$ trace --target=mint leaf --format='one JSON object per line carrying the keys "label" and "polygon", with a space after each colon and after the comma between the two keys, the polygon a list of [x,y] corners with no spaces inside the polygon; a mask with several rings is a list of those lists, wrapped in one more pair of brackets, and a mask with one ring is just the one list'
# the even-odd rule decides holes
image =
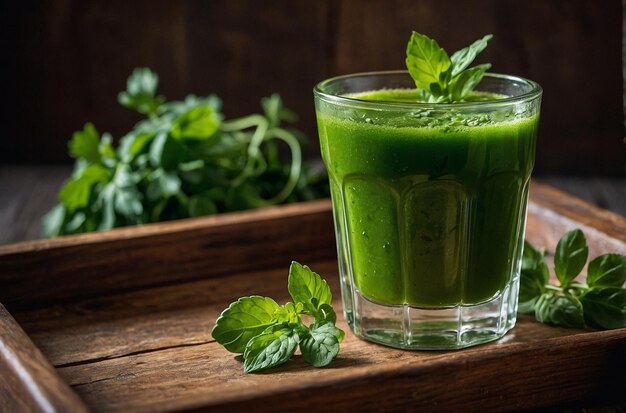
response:
{"label": "mint leaf", "polygon": [[330,322],[334,324],[336,323],[337,316],[332,306],[328,304],[324,303],[319,306],[318,311],[316,315],[316,323],[323,324]]}
{"label": "mint leaf", "polygon": [[275,313],[280,307],[273,299],[267,297],[255,296],[241,298],[231,304],[220,316],[217,320],[212,332],[212,337],[229,351],[235,353],[243,353],[249,341],[254,337],[260,334],[269,327],[276,324]]}
{"label": "mint leaf", "polygon": [[489,40],[493,38],[493,34],[488,34],[481,39],[477,40],[469,46],[462,49],[454,53],[451,57],[452,67],[453,67],[452,74],[452,78],[458,75],[472,63],[478,54],[486,48]]}
{"label": "mint leaf", "polygon": [[537,320],[543,323],[557,325],[570,328],[584,328],[583,308],[580,302],[575,297],[558,295],[551,292],[548,292],[541,295],[535,306],[535,316]]}
{"label": "mint leaf", "polygon": [[474,60],[479,53],[485,49],[492,35],[487,35],[473,43],[469,46],[454,53],[450,58],[445,50],[438,45],[436,41],[416,32],[413,32],[406,49],[406,66],[420,92],[421,100],[436,103],[449,103],[462,101],[481,81],[485,73],[492,65],[484,64],[469,68],[468,67]]}
{"label": "mint leaf", "polygon": [[304,337],[300,343],[300,349],[305,361],[315,367],[322,367],[330,364],[339,352],[339,337],[343,337],[341,330],[337,329],[332,323],[327,323],[310,330],[308,334]]}
{"label": "mint leaf", "polygon": [[576,229],[565,234],[559,241],[557,245],[554,259],[556,275],[562,285],[566,285],[580,273],[585,265],[588,257],[588,249],[585,237],[583,233],[580,229]]}
{"label": "mint leaf", "polygon": [[446,87],[450,69],[452,63],[445,50],[439,46],[435,40],[414,31],[413,31],[406,50],[406,66],[417,87],[429,91],[436,96],[441,95]]}
{"label": "mint leaf", "polygon": [[626,281],[626,256],[615,254],[604,254],[593,259],[588,265],[587,284],[591,287],[599,286],[606,287],[622,287]]}
{"label": "mint leaf", "polygon": [[91,163],[100,163],[101,157],[99,148],[100,144],[100,138],[96,129],[92,123],[86,123],[82,131],[75,131],[68,145],[70,155],[75,158],[82,158]]}
{"label": "mint leaf", "polygon": [[263,333],[254,337],[247,343],[244,353],[244,372],[249,373],[256,372],[280,365],[288,361],[294,353],[298,344],[298,338],[290,328],[282,328],[277,330]]}
{"label": "mint leaf", "polygon": [[159,109],[166,99],[161,96],[156,96],[156,90],[158,85],[159,79],[158,75],[147,68],[136,68],[127,81],[127,90],[118,94],[118,101],[121,105],[134,110],[140,113],[150,115],[156,115]]}
{"label": "mint leaf", "polygon": [[295,303],[301,303],[304,307],[304,312],[311,315],[316,315],[321,304],[331,304],[332,298],[332,294],[326,281],[308,267],[293,261],[290,267],[288,282],[288,290]]}
{"label": "mint leaf", "polygon": [[491,68],[491,64],[483,64],[463,71],[453,78],[450,84],[450,90],[452,101],[461,101],[479,84],[487,70]]}
{"label": "mint leaf", "polygon": [[586,321],[591,325],[606,329],[614,329],[626,327],[626,290],[618,287],[595,287],[588,290],[580,299],[584,309],[584,316]]}

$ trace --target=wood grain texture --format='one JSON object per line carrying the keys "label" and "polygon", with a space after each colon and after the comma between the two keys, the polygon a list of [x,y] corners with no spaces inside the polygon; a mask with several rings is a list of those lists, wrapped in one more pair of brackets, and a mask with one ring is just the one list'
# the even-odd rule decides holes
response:
{"label": "wood grain texture", "polygon": [[67,412],[85,413],[89,411],[84,404],[60,377],[40,351],[33,343],[4,307],[0,303],[0,412],[25,413],[31,413],[40,412],[44,413]]}
{"label": "wood grain texture", "polygon": [[286,265],[293,259],[308,261],[335,256],[335,249],[329,200],[312,202],[202,218],[119,229],[106,232],[28,242],[0,247],[0,301],[12,310],[82,297],[186,280],[218,276],[232,272]]}
{"label": "wood grain texture", "polygon": [[[438,409],[443,412],[458,409],[493,411],[520,410],[561,403],[584,401],[620,402],[624,387],[626,331],[600,332],[549,327],[524,316],[512,332],[498,342],[458,352],[410,352],[392,349],[363,341],[348,333],[339,358],[327,369],[316,369],[309,366],[298,355],[286,365],[266,374],[244,375],[241,361],[210,339],[210,331],[218,314],[234,298],[251,293],[271,296],[282,302],[289,300],[286,289],[287,267],[270,270],[238,274],[218,280],[207,280],[82,301],[76,304],[18,313],[17,318],[56,367],[61,375],[94,411],[208,411],[286,411],[299,408],[322,409],[332,400],[333,411],[361,411]],[[335,260],[308,263],[330,281],[336,308],[341,309]],[[340,319],[339,326],[347,331],[347,325]]]}
{"label": "wood grain texture", "polygon": [[[325,410],[331,402],[333,411],[516,411],[569,403],[624,403],[626,391],[626,329],[607,331],[561,329],[540,324],[527,316],[521,316],[515,328],[500,341],[456,352],[400,351],[363,341],[348,332],[338,359],[326,369],[311,368],[297,354],[289,363],[267,374],[244,375],[241,360],[214,342],[209,334],[220,311],[239,296],[254,294],[272,296],[280,302],[288,301],[286,284],[289,261],[293,257],[308,264],[330,281],[336,308],[341,308],[329,202],[310,203],[87,235],[13,245],[0,249],[0,294],[7,298],[22,297],[21,301],[13,300],[16,320],[80,398],[94,411],[100,412],[209,411],[262,411]],[[527,235],[530,241],[553,251],[559,236],[577,222],[586,230],[592,255],[608,247],[626,254],[626,218],[603,211],[542,185],[532,185]],[[126,277],[135,276],[131,283],[115,289],[102,271],[98,278],[72,278],[76,269],[94,269],[111,264]],[[190,253],[195,260],[185,267],[177,255]],[[20,269],[20,283],[7,273],[7,268]],[[67,276],[79,286],[58,287]],[[54,301],[56,293],[60,298],[54,305],[42,306],[36,300]],[[115,250],[115,264],[107,263]],[[141,250],[120,249],[119,244]],[[341,316],[338,325],[348,329]],[[49,273],[54,264],[62,268]],[[108,276],[123,278],[120,274],[112,273]],[[190,276],[196,270],[201,276]],[[27,299],[33,293],[38,299]]]}

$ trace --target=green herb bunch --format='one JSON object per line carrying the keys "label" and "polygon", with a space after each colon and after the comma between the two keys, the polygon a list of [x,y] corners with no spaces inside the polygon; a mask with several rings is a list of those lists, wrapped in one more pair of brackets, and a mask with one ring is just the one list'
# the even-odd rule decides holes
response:
{"label": "green herb bunch", "polygon": [[[316,273],[296,262],[292,262],[289,273],[288,290],[293,300],[280,307],[272,298],[257,296],[242,297],[225,309],[217,320],[212,332],[213,338],[230,352],[243,353],[245,373],[249,373],[263,370],[280,365],[288,361],[299,347],[305,361],[316,367],[327,366],[339,353],[339,343],[344,339],[344,332],[335,326],[337,316],[331,305],[332,295],[328,284]],[[313,322],[307,327],[300,316],[312,317]]]}
{"label": "green herb bunch", "polygon": [[450,103],[463,102],[470,92],[479,84],[487,70],[492,66],[487,63],[468,68],[476,56],[486,48],[489,40],[494,36],[489,34],[449,56],[447,52],[433,39],[414,31],[408,43],[406,51],[406,66],[420,92],[421,100],[425,102],[438,103]]}
{"label": "green herb bunch", "polygon": [[[275,94],[261,101],[263,113],[226,121],[221,111],[221,101],[217,96],[199,97],[190,94],[182,101],[168,101],[157,94],[158,76],[147,68],[137,68],[127,80],[127,90],[118,95],[119,104],[147,116],[120,140],[116,149],[108,132],[101,135],[91,123],[87,123],[82,131],[75,132],[69,144],[69,154],[76,159],[73,175],[62,187],[58,196],[60,203],[44,217],[44,235],[51,236],[104,230],[123,226],[198,216],[325,197],[328,193],[325,175],[302,163],[301,146],[307,139],[298,131],[283,127],[282,122],[294,122],[297,116],[283,106],[280,96]],[[280,160],[279,142],[286,144],[291,154],[291,162]]]}
{"label": "green herb bunch", "polygon": [[626,256],[615,254],[605,254],[597,257],[589,262],[586,283],[574,281],[586,264],[588,256],[588,249],[585,237],[582,231],[578,229],[564,235],[557,244],[554,260],[554,269],[560,285],[556,286],[549,283],[549,270],[544,257],[545,253],[535,248],[527,241],[524,248],[520,283],[519,302],[519,312],[533,314],[539,322],[573,328],[581,328],[587,325],[598,328],[613,329],[626,327],[626,291],[623,287],[626,277]]}

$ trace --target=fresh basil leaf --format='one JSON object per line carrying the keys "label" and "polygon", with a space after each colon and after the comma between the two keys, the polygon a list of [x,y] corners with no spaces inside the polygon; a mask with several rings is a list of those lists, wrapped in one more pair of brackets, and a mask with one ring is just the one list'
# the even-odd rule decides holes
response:
{"label": "fresh basil leaf", "polygon": [[543,323],[557,325],[569,328],[584,328],[583,308],[580,302],[576,298],[557,295],[551,292],[546,292],[540,296],[535,305],[535,316],[538,321]]}
{"label": "fresh basil leaf", "polygon": [[313,315],[317,314],[320,305],[325,304],[331,304],[332,298],[331,290],[326,281],[308,267],[293,261],[290,267],[288,282],[288,290],[295,303],[303,303],[305,313]]}
{"label": "fresh basil leaf", "polygon": [[554,259],[556,275],[562,285],[566,285],[580,273],[585,265],[588,257],[588,249],[585,237],[583,233],[580,229],[576,229],[565,234],[559,241],[557,245]]}
{"label": "fresh basil leaf", "polygon": [[70,155],[75,158],[83,158],[90,163],[99,163],[101,159],[99,148],[100,142],[100,137],[96,129],[92,123],[86,123],[82,131],[75,131],[68,145]]}
{"label": "fresh basil leaf", "polygon": [[256,372],[280,365],[288,361],[294,353],[297,347],[298,341],[292,330],[288,328],[283,328],[277,330],[261,334],[254,337],[247,343],[244,353],[244,372],[249,373]]}
{"label": "fresh basil leaf", "polygon": [[605,329],[614,329],[626,327],[626,290],[618,287],[595,287],[588,290],[580,299],[582,303],[584,311],[584,317],[588,324]]}
{"label": "fresh basil leaf", "polygon": [[450,84],[450,91],[453,101],[461,101],[480,83],[485,73],[492,66],[489,64],[483,64],[463,71],[457,76],[453,78]]}
{"label": "fresh basil leaf", "polygon": [[489,34],[474,42],[469,46],[462,49],[454,53],[450,58],[453,66],[452,77],[454,77],[458,75],[472,63],[478,54],[486,48],[489,40],[493,38],[493,34]]}
{"label": "fresh basil leaf", "polygon": [[335,326],[331,322],[310,330],[300,343],[300,349],[305,361],[315,367],[322,367],[330,364],[339,352],[339,337],[341,334]]}
{"label": "fresh basil leaf", "polygon": [[451,61],[444,49],[440,47],[435,40],[414,31],[413,31],[406,50],[406,66],[417,87],[426,90],[431,90],[431,85],[436,84],[440,87],[440,79],[442,79],[442,75],[449,71],[451,66]]}
{"label": "fresh basil leaf", "polygon": [[231,304],[220,316],[217,320],[212,332],[212,336],[218,343],[223,345],[229,351],[235,353],[243,353],[249,341],[254,337],[260,334],[267,328],[276,324],[275,313],[280,307],[275,301],[268,297],[254,296],[240,298]]}
{"label": "fresh basil leaf", "polygon": [[587,284],[591,287],[599,286],[610,287],[622,287],[626,281],[626,256],[617,254],[604,254],[593,259],[588,265]]}
{"label": "fresh basil leaf", "polygon": [[216,116],[213,108],[209,106],[199,106],[184,113],[173,122],[170,133],[176,139],[195,139],[202,140],[212,137],[218,131],[219,125],[219,118]]}
{"label": "fresh basil leaf", "polygon": [[521,268],[520,277],[518,311],[527,314],[532,314],[535,310],[535,304],[544,291],[545,287],[544,276],[542,272],[532,268],[527,269]]}
{"label": "fresh basil leaf", "polygon": [[118,101],[121,105],[147,115],[155,115],[166,99],[161,96],[155,96],[159,80],[158,75],[147,68],[136,68],[127,81],[127,90],[118,94]]}
{"label": "fresh basil leaf", "polygon": [[547,284],[549,280],[549,270],[547,265],[545,261],[545,256],[544,252],[537,249],[531,244],[525,240],[524,245],[522,259],[522,270],[534,270],[540,272],[540,276],[539,281],[543,284]]}
{"label": "fresh basil leaf", "polygon": [[105,183],[110,180],[110,171],[104,167],[98,164],[92,164],[83,170],[80,176],[69,181],[63,186],[59,194],[59,201],[62,202],[70,213],[79,208],[86,207],[89,203],[90,198],[93,186],[98,183]]}

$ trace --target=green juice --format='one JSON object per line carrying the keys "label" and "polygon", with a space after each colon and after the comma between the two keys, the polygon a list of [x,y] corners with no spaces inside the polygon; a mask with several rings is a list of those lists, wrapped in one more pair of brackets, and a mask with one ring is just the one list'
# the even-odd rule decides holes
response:
{"label": "green juice", "polygon": [[[458,113],[452,110],[381,111],[346,106],[339,109],[317,107],[318,124],[322,154],[329,173],[337,236],[341,238],[339,255],[359,294],[375,303],[424,307],[440,307],[487,302],[501,293],[517,270],[522,245],[529,180],[534,160],[538,115],[519,113],[511,109],[476,114]],[[415,102],[416,90],[381,90],[348,96],[359,100],[376,101]],[[504,96],[474,93],[470,100],[496,100]]]}

